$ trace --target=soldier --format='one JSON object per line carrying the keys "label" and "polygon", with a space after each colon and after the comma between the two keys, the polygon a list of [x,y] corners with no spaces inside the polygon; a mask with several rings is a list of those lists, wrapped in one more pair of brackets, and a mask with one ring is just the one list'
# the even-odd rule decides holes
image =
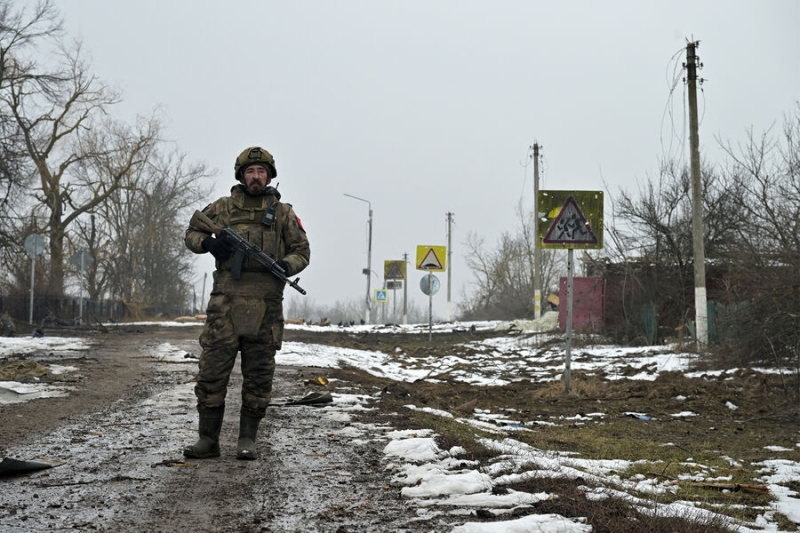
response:
{"label": "soldier", "polygon": [[[282,306],[284,283],[272,275],[256,261],[245,259],[239,279],[233,279],[231,268],[235,260],[230,244],[190,225],[185,234],[185,244],[194,253],[210,252],[216,259],[206,321],[199,340],[202,350],[195,388],[199,418],[199,441],[184,449],[184,456],[191,458],[220,457],[219,440],[228,382],[237,355],[240,351],[243,380],[237,459],[252,460],[257,458],[255,440],[259,424],[269,404],[275,367],[275,353],[281,347],[284,325]],[[310,250],[305,230],[290,204],[280,202],[281,195],[270,183],[277,175],[274,159],[268,151],[259,147],[245,149],[236,159],[234,169],[239,184],[232,187],[230,196],[222,197],[202,210],[217,226],[230,228],[273,258],[288,276],[297,274],[309,264]]]}

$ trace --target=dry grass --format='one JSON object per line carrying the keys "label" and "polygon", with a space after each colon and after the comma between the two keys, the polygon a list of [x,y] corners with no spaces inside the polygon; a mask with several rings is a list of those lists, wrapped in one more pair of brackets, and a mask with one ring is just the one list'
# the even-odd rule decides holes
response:
{"label": "dry grass", "polygon": [[[586,460],[613,459],[631,461],[629,469],[617,473],[623,480],[648,479],[676,485],[677,492],[658,495],[658,502],[666,504],[679,500],[696,502],[699,511],[695,516],[669,517],[635,507],[626,501],[610,498],[598,501],[586,498],[586,480],[541,478],[496,490],[546,491],[557,496],[532,508],[515,512],[558,513],[568,517],[584,517],[596,532],[727,532],[726,520],[752,521],[768,507],[773,496],[742,491],[726,491],[685,481],[691,476],[695,479],[726,479],[732,484],[760,484],[762,462],[777,457],[767,446],[780,446],[789,451],[781,452],[779,458],[800,462],[796,430],[800,421],[800,397],[795,376],[768,375],[746,370],[722,377],[688,378],[678,372],[662,373],[656,381],[610,380],[573,371],[570,392],[565,394],[564,382],[536,383],[525,381],[497,387],[475,387],[453,380],[443,383],[423,380],[410,383],[380,379],[353,368],[335,372],[335,377],[383,391],[375,417],[400,429],[434,429],[439,447],[445,450],[457,445],[467,449],[466,459],[479,461],[484,467],[492,464],[498,454],[478,442],[479,437],[500,440],[508,436],[544,451],[567,452]],[[480,410],[523,420],[526,431],[487,433],[453,419],[406,408],[407,404],[446,411],[465,418],[474,415],[456,411],[460,406],[473,404]],[[428,348],[419,337],[399,335],[381,339],[371,334],[372,339],[359,339],[354,347],[392,351],[398,346],[406,353],[444,353],[455,343],[464,342],[460,335],[436,337],[440,343]],[[783,532],[800,530],[783,516],[774,518]],[[628,412],[645,412],[651,417],[648,421],[630,416]],[[675,418],[673,414],[689,410],[697,416]],[[710,510],[723,517],[709,518],[701,510]],[[650,502],[652,494],[632,494]],[[728,402],[738,406],[730,410]]]}

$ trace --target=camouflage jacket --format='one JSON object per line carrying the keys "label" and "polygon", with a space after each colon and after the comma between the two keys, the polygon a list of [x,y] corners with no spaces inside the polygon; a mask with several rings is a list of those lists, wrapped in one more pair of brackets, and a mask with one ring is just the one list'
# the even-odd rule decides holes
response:
{"label": "camouflage jacket", "polygon": [[[243,185],[236,185],[231,190],[231,195],[217,200],[202,210],[217,226],[230,228],[259,248],[275,260],[283,260],[289,265],[288,276],[294,275],[306,268],[310,260],[310,247],[305,231],[291,204],[280,202],[281,195],[274,187],[268,187],[266,195],[254,197],[246,194]],[[188,249],[195,253],[205,253],[201,243],[209,234],[190,225],[186,232],[184,241]],[[247,259],[243,266],[243,272],[265,272],[265,268],[255,261]],[[231,271],[232,257],[224,262],[215,261],[217,272]],[[264,225],[265,214],[269,209],[273,205],[274,219],[271,225]]]}

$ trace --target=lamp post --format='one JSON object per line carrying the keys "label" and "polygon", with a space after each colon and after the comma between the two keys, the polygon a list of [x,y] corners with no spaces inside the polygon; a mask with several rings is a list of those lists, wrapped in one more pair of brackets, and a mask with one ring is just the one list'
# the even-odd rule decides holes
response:
{"label": "lamp post", "polygon": [[347,193],[344,193],[345,196],[367,203],[369,207],[368,228],[368,243],[367,268],[361,271],[366,275],[366,297],[365,301],[366,305],[365,321],[368,325],[370,321],[371,300],[370,295],[371,267],[372,232],[373,211],[371,207],[371,203],[365,199],[357,197]]}

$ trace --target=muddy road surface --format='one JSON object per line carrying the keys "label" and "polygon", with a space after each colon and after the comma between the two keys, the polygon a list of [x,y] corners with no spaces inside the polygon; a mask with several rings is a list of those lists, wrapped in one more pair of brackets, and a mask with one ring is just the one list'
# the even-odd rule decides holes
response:
{"label": "muddy road surface", "polygon": [[[193,384],[200,326],[170,327],[147,326],[116,329],[110,333],[91,335],[92,348],[71,355],[44,353],[27,356],[46,364],[70,365],[78,369],[66,375],[63,385],[71,388],[67,397],[42,399],[0,406],[0,456],[24,460],[43,459],[59,466],[32,473],[0,478],[0,532],[72,531],[225,532],[229,531],[316,532],[430,531],[430,525],[415,522],[416,509],[399,497],[399,489],[389,483],[380,439],[375,440],[375,426],[359,422],[359,414],[368,409],[370,392],[353,383],[333,379],[328,387],[333,391],[334,403],[325,407],[271,406],[259,432],[257,461],[235,460],[241,377],[237,366],[230,386],[221,438],[222,458],[190,461],[182,456],[182,448],[196,439],[197,422]],[[313,368],[279,367],[276,373],[273,402],[299,398],[319,389],[313,380],[326,372]]]}

